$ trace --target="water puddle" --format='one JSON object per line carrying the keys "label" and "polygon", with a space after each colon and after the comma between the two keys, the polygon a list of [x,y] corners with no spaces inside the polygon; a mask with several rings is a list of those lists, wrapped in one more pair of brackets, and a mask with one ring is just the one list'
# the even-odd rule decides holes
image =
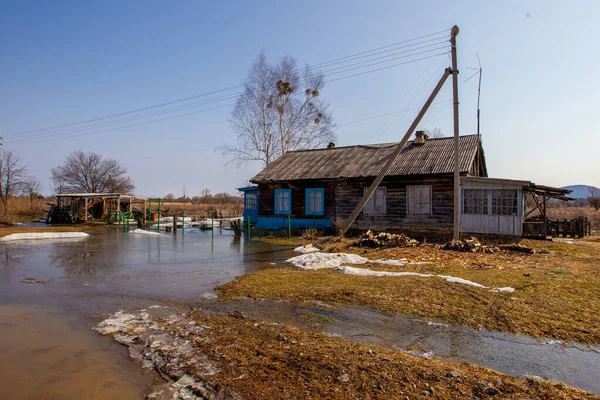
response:
{"label": "water puddle", "polygon": [[153,383],[153,375],[141,373],[138,364],[123,357],[125,353],[124,349],[118,349],[105,339],[88,334],[89,328],[81,326],[57,310],[29,306],[1,305],[0,310],[0,390],[4,399],[74,399],[78,398],[95,399],[140,399]]}

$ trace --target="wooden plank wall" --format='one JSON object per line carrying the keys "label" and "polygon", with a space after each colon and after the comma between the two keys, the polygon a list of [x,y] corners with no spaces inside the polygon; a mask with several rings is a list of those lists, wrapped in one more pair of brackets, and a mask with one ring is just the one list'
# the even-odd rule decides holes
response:
{"label": "wooden plank wall", "polygon": [[[450,229],[453,222],[453,177],[449,175],[435,176],[389,177],[384,179],[379,187],[386,187],[387,197],[387,215],[365,215],[364,211],[360,213],[352,228],[382,230],[394,228],[403,229]],[[354,179],[336,184],[336,195],[337,201],[335,209],[335,215],[342,218],[348,218],[368,187],[372,181],[372,179]],[[428,216],[407,215],[407,185],[430,185],[432,189],[432,213]]]}

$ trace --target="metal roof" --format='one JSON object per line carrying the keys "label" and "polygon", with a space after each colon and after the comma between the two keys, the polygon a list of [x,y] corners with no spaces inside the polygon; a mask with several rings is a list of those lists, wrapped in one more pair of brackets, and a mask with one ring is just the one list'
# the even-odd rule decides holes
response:
{"label": "metal roof", "polygon": [[[376,176],[398,143],[379,144],[351,146],[323,149],[291,151],[286,153],[255,176],[250,181],[254,183],[272,181],[355,178]],[[416,145],[410,140],[405,146],[386,176],[440,174],[454,173],[454,138],[450,138],[428,139],[424,144]],[[480,145],[480,141],[477,135],[466,135],[459,138],[460,171],[469,173]]]}

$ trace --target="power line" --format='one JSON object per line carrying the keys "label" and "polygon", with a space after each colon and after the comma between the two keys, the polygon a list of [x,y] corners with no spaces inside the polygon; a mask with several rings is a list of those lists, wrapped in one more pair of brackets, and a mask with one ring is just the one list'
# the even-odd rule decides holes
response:
{"label": "power line", "polygon": [[[176,107],[136,116],[80,127],[76,127],[63,131],[54,132],[26,133],[22,134],[19,139],[23,140],[36,138],[56,136],[61,136],[67,133],[72,133],[85,131],[91,129],[99,128],[142,119],[153,116],[166,114],[171,112],[175,112],[221,101],[230,100],[236,98],[244,92],[237,92],[228,95]],[[379,59],[406,53],[406,52],[391,54],[387,56],[373,59],[331,69],[323,74],[330,75],[334,75],[339,73],[343,73],[380,64],[411,57],[416,55],[423,54],[446,48],[447,47],[432,49],[386,60],[377,62],[371,62]],[[428,46],[425,46],[420,48],[412,49],[409,51],[419,50]],[[315,74],[322,73],[317,71]],[[371,63],[364,65],[359,64]]]}
{"label": "power line", "polygon": [[[74,131],[60,132],[49,132],[42,134],[38,134],[38,136],[33,138],[28,138],[11,142],[13,144],[33,143],[53,140],[67,138],[77,137],[100,133],[144,125],[198,113],[234,105],[236,103],[232,103],[210,108],[164,118],[145,122],[137,124],[127,125],[110,129],[95,131],[74,135],[69,135],[69,133],[75,133]],[[337,81],[390,68],[408,64],[435,57],[442,55],[438,53],[437,55],[429,56],[391,65],[338,78],[330,81],[331,82]],[[331,72],[330,74],[342,73],[357,69],[363,68],[382,63],[381,61],[367,65],[354,68],[350,68],[342,67],[342,71],[336,72]],[[148,117],[148,115],[130,118],[129,120],[134,120]],[[167,112],[172,112],[172,110],[167,111],[154,112],[153,114],[163,114]],[[78,131],[90,129],[91,128],[78,128]],[[394,60],[410,57],[408,56],[395,58]],[[184,106],[178,109],[192,108]],[[102,126],[114,124],[115,123],[107,123]],[[205,103],[216,102],[214,101],[206,101]],[[235,96],[231,95],[231,97],[237,97],[238,93]]]}
{"label": "power line", "polygon": [[[24,133],[31,133],[69,127],[113,118],[162,107],[191,100],[198,98],[229,91],[243,87],[244,85],[240,84],[204,93],[154,105],[118,113],[100,117],[64,124],[47,127],[16,131],[7,133],[8,135]],[[438,35],[448,31],[443,30],[437,32],[406,40],[389,45],[357,53],[315,65],[314,67],[326,66],[328,64],[337,63],[342,60],[355,58],[362,55],[375,52],[380,50],[397,46],[401,44],[412,42],[422,39]],[[442,38],[432,38],[431,40],[437,40]],[[421,43],[415,43],[414,45]]]}

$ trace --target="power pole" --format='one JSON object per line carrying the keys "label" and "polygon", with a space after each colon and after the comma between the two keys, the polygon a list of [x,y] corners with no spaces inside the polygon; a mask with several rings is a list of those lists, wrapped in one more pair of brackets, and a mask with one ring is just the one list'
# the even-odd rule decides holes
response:
{"label": "power pole", "polygon": [[453,101],[454,123],[454,155],[455,161],[454,178],[454,213],[453,236],[453,240],[459,240],[460,236],[460,184],[460,168],[459,145],[459,118],[458,83],[457,55],[456,46],[456,37],[459,32],[459,28],[455,25],[451,30],[451,48],[453,84]]}

